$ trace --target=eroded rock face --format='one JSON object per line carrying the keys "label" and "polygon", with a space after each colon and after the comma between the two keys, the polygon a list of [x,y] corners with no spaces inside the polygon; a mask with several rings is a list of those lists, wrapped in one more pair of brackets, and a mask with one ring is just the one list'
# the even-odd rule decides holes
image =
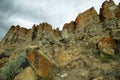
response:
{"label": "eroded rock face", "polygon": [[24,41],[24,43],[28,41],[30,42],[36,40],[36,39],[39,40],[43,38],[43,37],[47,37],[60,36],[61,35],[61,31],[58,29],[60,28],[58,28],[54,30],[53,30],[51,25],[47,23],[42,23],[38,25],[36,25],[34,24],[31,29],[28,29],[20,27],[19,25],[15,26],[11,26],[11,27],[5,36],[0,43],[2,45],[11,45],[17,43],[23,43]]}
{"label": "eroded rock face", "polygon": [[64,24],[63,29],[67,29],[68,33],[71,33],[75,31],[76,27],[75,23],[76,22],[72,21],[69,23]]}
{"label": "eroded rock face", "polygon": [[99,23],[100,22],[99,17],[95,9],[94,8],[93,6],[92,8],[91,8],[84,12],[79,14],[76,19],[75,21],[76,25],[76,31],[79,31],[81,27],[84,27],[90,24]]}
{"label": "eroded rock face", "polygon": [[120,18],[120,14],[118,13],[120,13],[120,9],[119,5],[116,5],[113,0],[108,0],[110,1],[106,1],[102,4],[102,8],[100,10],[100,18],[102,21],[114,18]]}
{"label": "eroded rock face", "polygon": [[110,55],[114,55],[115,54],[115,50],[117,47],[116,41],[110,37],[104,37],[100,39],[98,43],[98,49],[106,54]]}
{"label": "eroded rock face", "polygon": [[[52,75],[54,74],[51,72],[55,70],[55,67],[58,67],[54,65],[56,64],[54,64],[46,57],[40,53],[36,51],[30,51],[27,56],[27,58],[29,62],[35,71],[39,76],[43,78],[47,76]],[[52,73],[53,74],[51,74],[51,73]]]}
{"label": "eroded rock face", "polygon": [[61,30],[60,32],[59,28],[57,28],[53,30],[54,34],[54,36],[61,36]]}
{"label": "eroded rock face", "polygon": [[4,45],[8,45],[11,44],[18,42],[20,42],[26,40],[25,36],[26,38],[27,36],[26,35],[28,34],[28,30],[26,28],[22,28],[18,25],[16,26],[11,26],[11,27],[6,35],[1,42],[3,46]]}

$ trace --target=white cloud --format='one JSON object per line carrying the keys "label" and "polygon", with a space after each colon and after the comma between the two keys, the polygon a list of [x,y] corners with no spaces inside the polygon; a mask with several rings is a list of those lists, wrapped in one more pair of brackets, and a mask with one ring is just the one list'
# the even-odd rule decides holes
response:
{"label": "white cloud", "polygon": [[35,17],[33,18],[35,19],[31,20],[25,17],[23,17],[27,19],[25,20],[29,20],[25,23],[24,21],[23,25],[27,25],[26,24],[33,26],[27,22],[33,22],[38,23],[43,22],[47,22],[53,25],[53,27],[61,27],[62,29],[63,24],[67,22],[70,22],[71,20],[75,20],[76,16],[77,18],[78,13],[82,12],[93,6],[98,10],[98,7],[99,9],[101,5],[103,1],[104,0],[96,0],[98,1],[94,0],[85,1],[81,0],[33,0],[35,1],[31,0],[17,0],[16,2],[15,0],[15,5],[18,10],[21,10],[26,13],[28,10],[29,14],[27,13],[29,16],[29,18]]}

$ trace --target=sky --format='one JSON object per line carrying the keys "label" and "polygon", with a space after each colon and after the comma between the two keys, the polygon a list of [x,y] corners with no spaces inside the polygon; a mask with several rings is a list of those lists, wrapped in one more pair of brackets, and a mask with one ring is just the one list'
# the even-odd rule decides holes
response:
{"label": "sky", "polygon": [[[99,14],[99,10],[102,4],[105,0],[72,0],[0,0],[0,40],[4,37],[10,27],[10,26],[15,25],[20,25],[21,27],[30,28],[31,28],[33,24],[39,24],[43,22],[46,22],[50,24],[55,28],[60,27],[58,28],[62,29],[63,25],[72,21],[72,20],[74,21],[78,14],[83,12],[88,9],[92,7],[96,7],[95,8]],[[114,0],[117,5],[120,1],[120,0]]]}

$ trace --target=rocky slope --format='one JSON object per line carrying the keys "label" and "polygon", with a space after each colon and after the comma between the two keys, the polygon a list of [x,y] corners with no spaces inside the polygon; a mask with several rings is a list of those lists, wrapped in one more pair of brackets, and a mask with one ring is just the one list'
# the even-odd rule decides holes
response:
{"label": "rocky slope", "polygon": [[30,29],[23,28],[18,25],[16,26],[11,26],[4,38],[1,40],[0,45],[0,80],[119,80],[120,78],[120,67],[119,69],[120,63],[120,4],[116,5],[113,0],[108,0],[110,1],[104,1],[100,10],[100,14],[97,14],[96,10],[93,7],[84,12],[79,14],[75,20],[65,24],[61,32],[58,28],[53,30],[51,25],[47,23],[42,23],[38,25],[32,25],[34,26]]}

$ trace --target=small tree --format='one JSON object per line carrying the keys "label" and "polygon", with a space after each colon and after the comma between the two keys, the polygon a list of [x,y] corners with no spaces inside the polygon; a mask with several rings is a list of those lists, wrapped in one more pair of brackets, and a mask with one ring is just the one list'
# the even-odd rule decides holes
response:
{"label": "small tree", "polygon": [[0,70],[0,75],[2,79],[3,80],[13,80],[16,74],[22,70],[20,69],[24,67],[23,66],[27,65],[26,60],[26,52],[25,52],[23,53],[22,53],[19,57],[14,60],[8,62],[8,64],[7,64],[2,68]]}

